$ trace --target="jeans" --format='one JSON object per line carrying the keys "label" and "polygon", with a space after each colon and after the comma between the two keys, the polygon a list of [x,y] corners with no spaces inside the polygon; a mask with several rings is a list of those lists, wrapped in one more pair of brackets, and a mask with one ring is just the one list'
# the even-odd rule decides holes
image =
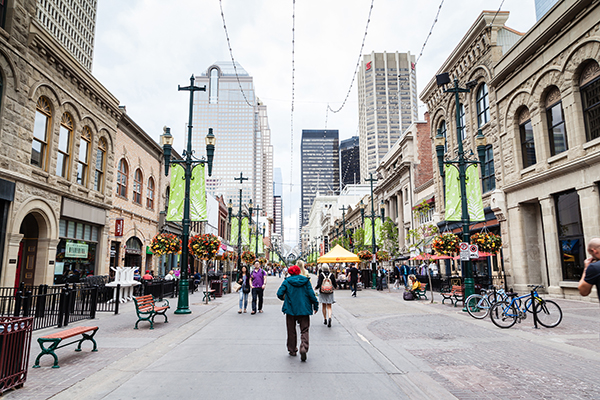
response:
{"label": "jeans", "polygon": [[407,287],[408,283],[408,279],[407,275],[403,275],[404,286]]}
{"label": "jeans", "polygon": [[299,316],[295,316],[286,314],[287,338],[287,348],[289,352],[294,353],[298,352],[297,345],[297,339],[296,322],[300,325],[301,338],[300,339],[300,352],[304,353],[308,352],[309,346],[309,338],[310,316],[306,315]]}
{"label": "jeans", "polygon": [[242,307],[245,311],[246,310],[248,303],[248,294],[250,293],[244,293],[242,288],[240,288],[239,293],[239,308],[241,311]]}
{"label": "jeans", "polygon": [[352,293],[352,295],[356,295],[357,287],[357,281],[350,281],[350,289]]}
{"label": "jeans", "polygon": [[257,306],[256,302],[258,297],[258,311],[262,310],[263,304],[263,298],[264,290],[261,286],[256,288],[252,288],[252,311],[255,312],[257,311]]}

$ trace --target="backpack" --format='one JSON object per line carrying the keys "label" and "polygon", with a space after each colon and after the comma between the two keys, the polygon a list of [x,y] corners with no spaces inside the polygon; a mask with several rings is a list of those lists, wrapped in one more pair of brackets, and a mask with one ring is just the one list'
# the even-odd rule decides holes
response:
{"label": "backpack", "polygon": [[320,289],[321,293],[328,294],[333,293],[333,286],[330,278],[331,274],[331,273],[326,277],[325,277],[321,285]]}

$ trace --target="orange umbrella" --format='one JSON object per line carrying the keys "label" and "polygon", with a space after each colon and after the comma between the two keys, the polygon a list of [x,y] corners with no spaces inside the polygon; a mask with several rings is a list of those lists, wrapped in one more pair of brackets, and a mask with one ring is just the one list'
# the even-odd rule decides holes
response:
{"label": "orange umbrella", "polygon": [[447,259],[451,259],[454,257],[447,255],[435,255],[431,258],[434,260]]}
{"label": "orange umbrella", "polygon": [[427,260],[432,259],[432,256],[429,254],[420,254],[416,256],[409,259],[410,260]]}

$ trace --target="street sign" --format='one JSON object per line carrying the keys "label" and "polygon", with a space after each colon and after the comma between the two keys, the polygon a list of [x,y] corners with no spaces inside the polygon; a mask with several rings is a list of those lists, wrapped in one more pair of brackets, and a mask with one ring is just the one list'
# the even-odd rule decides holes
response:
{"label": "street sign", "polygon": [[471,244],[469,247],[469,256],[471,259],[475,259],[479,258],[478,245],[474,244]]}
{"label": "street sign", "polygon": [[469,247],[469,243],[463,242],[462,241],[459,245],[460,253],[460,260],[463,261],[469,261],[470,257]]}

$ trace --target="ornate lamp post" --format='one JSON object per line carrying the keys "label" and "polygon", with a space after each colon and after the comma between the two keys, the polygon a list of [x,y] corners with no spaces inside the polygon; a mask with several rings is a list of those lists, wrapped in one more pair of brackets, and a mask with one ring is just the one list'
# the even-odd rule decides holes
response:
{"label": "ornate lamp post", "polygon": [[194,91],[205,91],[206,87],[200,87],[194,86],[194,76],[192,75],[190,79],[190,86],[186,87],[177,86],[179,91],[190,91],[189,113],[187,147],[184,153],[185,160],[171,160],[173,137],[170,133],[170,129],[165,127],[165,132],[161,139],[163,146],[165,165],[165,175],[169,174],[169,166],[172,164],[182,164],[185,172],[185,190],[183,220],[181,268],[181,276],[179,282],[179,290],[178,305],[175,314],[190,314],[189,303],[189,285],[188,272],[189,252],[188,247],[190,224],[190,183],[193,169],[196,165],[203,164],[208,164],[208,175],[211,176],[216,140],[211,127],[205,139],[207,157],[199,160],[192,160],[192,120]]}
{"label": "ornate lamp post", "polygon": [[[228,204],[228,216],[230,224],[233,217],[238,219],[238,225],[237,248],[237,271],[236,282],[239,277],[239,273],[241,272],[241,236],[242,216],[243,218],[242,209],[242,188],[240,185],[239,194],[239,207],[238,211],[235,216],[232,211],[233,205],[231,198]],[[242,186],[244,180],[248,180],[248,178],[243,177],[242,171],[239,178],[234,178],[234,180],[238,180]],[[252,205],[250,204],[250,210]]]}
{"label": "ornate lamp post", "polygon": [[[375,232],[375,222],[376,218],[381,218],[383,224],[384,218],[384,212],[383,203],[381,203],[380,210],[380,214],[375,214],[374,203],[373,183],[378,181],[376,178],[373,178],[373,174],[370,172],[370,178],[365,180],[370,182],[371,198],[371,215],[365,215],[364,209],[365,207],[361,200],[361,216],[364,224],[364,218],[366,217],[371,219],[372,250],[372,254],[375,255],[377,250]],[[371,264],[372,274],[372,289],[376,289],[376,264],[373,260]]]}
{"label": "ornate lamp post", "polygon": [[[444,168],[444,164],[454,164],[458,165],[461,197],[461,219],[463,231],[462,238],[463,242],[470,243],[470,218],[468,209],[466,189],[466,171],[469,165],[476,164],[485,165],[485,155],[486,139],[479,128],[476,138],[479,160],[470,160],[465,156],[462,141],[462,132],[461,119],[459,107],[460,101],[459,93],[467,93],[476,86],[477,82],[473,81],[467,83],[465,88],[460,88],[458,79],[454,79],[454,86],[448,89],[444,89],[444,93],[454,93],[455,100],[458,152],[458,158],[454,160],[445,160],[445,139],[439,129],[434,139],[440,172],[442,179],[445,179]],[[471,261],[461,261],[461,267],[465,289],[465,298],[474,293],[474,282]],[[451,82],[448,72],[436,76],[438,86],[443,87]]]}
{"label": "ornate lamp post", "polygon": [[343,220],[343,237],[342,242],[345,246],[346,232],[346,228],[345,215],[345,211],[349,209],[344,206],[341,208],[338,209],[343,211],[343,216],[342,214]]}
{"label": "ornate lamp post", "polygon": [[[264,209],[262,209],[259,205],[255,205],[257,206],[253,208],[256,212],[257,216],[256,220],[255,241],[255,254],[258,259],[258,245],[259,225],[259,220],[258,222],[259,216],[259,212]],[[250,220],[252,223],[252,211],[250,211]],[[250,201],[250,210],[252,210],[252,201]]]}

